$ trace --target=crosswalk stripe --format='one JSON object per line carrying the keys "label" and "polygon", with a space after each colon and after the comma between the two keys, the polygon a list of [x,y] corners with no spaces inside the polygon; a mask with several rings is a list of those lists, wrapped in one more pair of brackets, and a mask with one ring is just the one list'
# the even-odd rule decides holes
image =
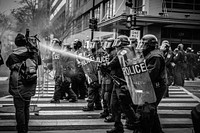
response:
{"label": "crosswalk stripe", "polygon": [[[99,115],[101,111],[95,111],[97,110],[93,111],[85,112],[81,110],[64,110],[60,111],[62,110],[48,111],[41,111],[43,110],[39,111],[39,115]],[[191,110],[158,110],[158,114],[175,114],[173,115],[180,114],[190,114],[191,112]],[[14,113],[0,113],[0,116],[13,116],[16,114]],[[30,115],[35,115],[34,113],[30,113]]]}
{"label": "crosswalk stripe", "polygon": [[[47,120],[30,120],[29,124],[30,128],[32,126],[60,126],[66,126],[77,125],[75,126],[82,125],[106,125],[113,125],[113,123],[106,123],[100,119],[69,119],[64,119],[66,120],[60,119],[55,120],[53,119],[49,119]],[[161,118],[160,120],[162,124],[186,124],[184,123],[192,124],[192,123],[191,119],[187,118],[173,119],[175,118]],[[14,126],[16,125],[16,121],[14,120],[0,120],[0,127],[7,126]]]}

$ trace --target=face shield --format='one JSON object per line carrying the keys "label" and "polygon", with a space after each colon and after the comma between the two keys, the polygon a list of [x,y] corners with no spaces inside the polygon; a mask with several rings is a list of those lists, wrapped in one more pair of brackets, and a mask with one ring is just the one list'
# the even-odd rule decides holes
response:
{"label": "face shield", "polygon": [[107,49],[108,49],[112,47],[114,42],[114,40],[108,40],[104,43],[104,47],[102,48]]}
{"label": "face shield", "polygon": [[113,46],[111,47],[118,48],[120,45],[121,47],[121,41],[119,39],[115,39],[113,43]]}
{"label": "face shield", "polygon": [[91,49],[96,49],[96,50],[100,48],[101,46],[101,42],[99,41],[93,41],[91,47]]}
{"label": "face shield", "polygon": [[146,48],[146,45],[147,41],[146,41],[142,39],[143,40],[140,40],[136,48],[137,50],[142,51]]}

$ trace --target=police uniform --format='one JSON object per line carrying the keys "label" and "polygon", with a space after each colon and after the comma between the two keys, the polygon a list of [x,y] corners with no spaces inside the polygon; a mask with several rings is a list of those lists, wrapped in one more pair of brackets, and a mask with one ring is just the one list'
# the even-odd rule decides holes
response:
{"label": "police uniform", "polygon": [[[117,54],[118,51],[112,53],[114,54],[110,56],[112,57],[107,67],[110,67],[111,71],[111,73],[110,73],[114,83],[111,98],[111,104],[112,114],[114,119],[115,125],[114,123],[114,128],[106,132],[109,133],[122,133],[124,132],[123,125],[121,121],[121,114],[122,110],[125,114],[127,118],[128,117],[131,122],[134,122],[135,118],[136,120],[134,111],[130,106],[132,103],[131,99],[130,94],[126,86],[125,78],[123,74],[122,70]],[[116,42],[119,43],[119,47],[117,43],[114,47],[123,48],[123,46],[129,45],[131,43],[128,41],[128,37],[124,36],[119,36]]]}
{"label": "police uniform", "polygon": [[174,85],[180,86],[184,86],[185,75],[186,67],[185,52],[183,50],[183,45],[181,44],[178,45],[178,50],[177,55],[176,53],[173,59],[176,65],[175,64],[174,75]]}
{"label": "police uniform", "polygon": [[148,69],[149,73],[154,89],[156,96],[157,99],[155,103],[151,103],[151,105],[155,107],[155,111],[153,116],[152,121],[148,126],[142,129],[145,133],[161,133],[163,132],[157,112],[157,107],[161,100],[166,90],[166,80],[167,82],[166,75],[166,67],[164,58],[162,52],[158,49],[156,47],[158,43],[157,39],[154,35],[148,34],[142,37],[140,45],[146,61],[146,65]]}

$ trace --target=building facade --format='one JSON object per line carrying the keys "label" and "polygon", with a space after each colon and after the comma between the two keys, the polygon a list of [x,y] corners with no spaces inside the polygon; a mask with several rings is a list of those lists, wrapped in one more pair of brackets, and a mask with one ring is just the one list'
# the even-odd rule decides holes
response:
{"label": "building facade", "polygon": [[[60,1],[65,1],[65,5],[64,9],[60,9],[59,12],[65,13],[64,17],[65,21],[60,20],[59,25],[63,25],[59,28],[67,30],[67,32],[64,30],[60,37],[64,39],[66,42],[70,42],[77,38],[81,40],[86,40],[91,37],[91,29],[89,29],[89,19],[92,18],[92,11],[94,8],[94,15],[98,20],[98,31],[94,31],[94,38],[105,39],[111,37],[115,38],[119,35],[123,35],[132,36],[132,33],[130,29],[126,27],[126,21],[127,15],[132,15],[136,14],[136,25],[135,29],[139,32],[136,33],[139,34],[139,38],[143,35],[148,33],[156,35],[159,41],[160,42],[166,39],[170,42],[173,50],[180,43],[184,43],[185,48],[192,47],[196,51],[200,50],[200,0],[133,0],[133,7],[138,7],[131,9],[125,5],[126,0],[61,0]],[[61,13],[57,13],[51,20],[58,20],[58,17],[60,17]],[[66,21],[73,16],[73,22],[66,24]],[[58,1],[60,0],[52,0],[54,1]]]}

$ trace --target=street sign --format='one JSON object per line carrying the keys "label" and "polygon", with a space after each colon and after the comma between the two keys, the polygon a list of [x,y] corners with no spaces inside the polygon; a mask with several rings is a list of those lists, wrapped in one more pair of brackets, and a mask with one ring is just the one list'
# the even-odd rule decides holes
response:
{"label": "street sign", "polygon": [[135,30],[130,30],[130,37],[136,38],[139,42],[140,38],[140,30],[137,30],[133,29]]}

